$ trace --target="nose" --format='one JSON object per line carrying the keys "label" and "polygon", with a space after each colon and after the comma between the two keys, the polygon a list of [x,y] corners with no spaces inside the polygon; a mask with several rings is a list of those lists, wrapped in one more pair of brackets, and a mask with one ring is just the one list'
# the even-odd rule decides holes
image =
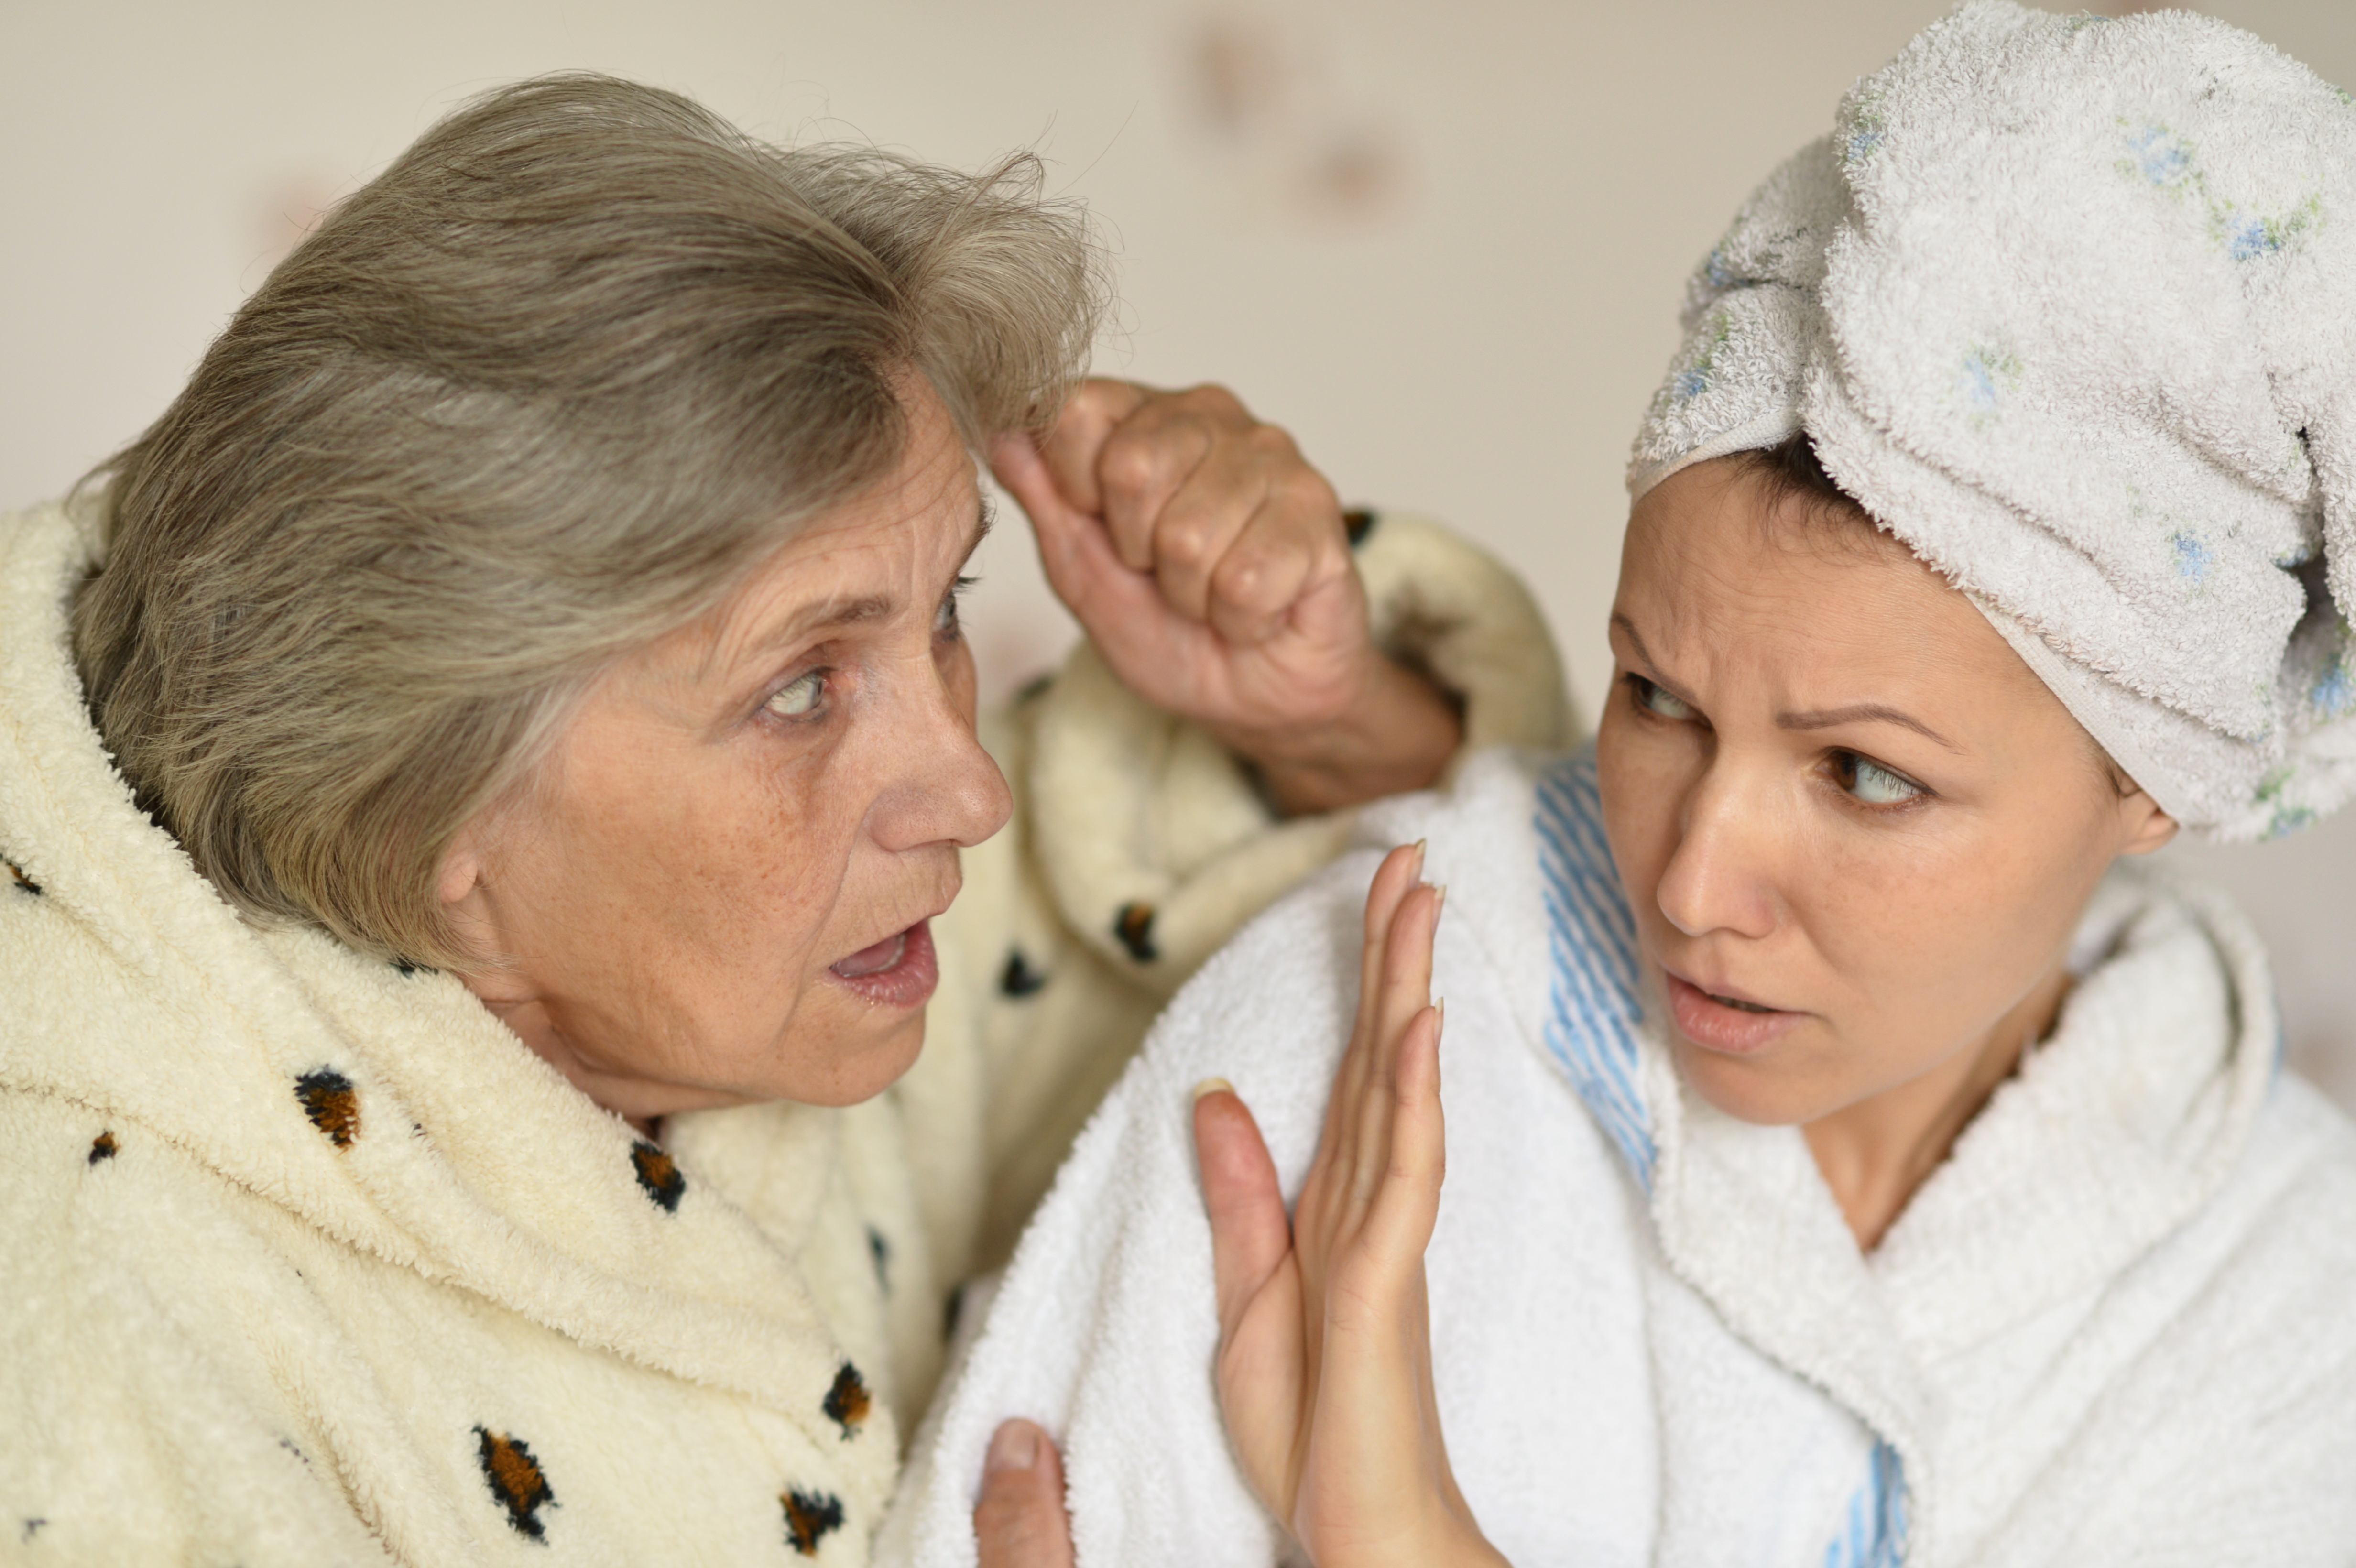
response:
{"label": "nose", "polygon": [[1003,774],[979,741],[974,722],[969,676],[960,684],[936,672],[931,678],[915,677],[887,744],[891,776],[870,816],[870,831],[882,848],[896,851],[945,843],[964,848],[983,842],[1005,826],[1012,812],[1012,795]]}
{"label": "nose", "polygon": [[1747,779],[1721,757],[1693,782],[1676,814],[1676,840],[1655,894],[1663,915],[1681,933],[1690,937],[1719,933],[1762,939],[1775,930],[1780,905],[1772,871],[1779,852],[1783,814],[1766,779]]}

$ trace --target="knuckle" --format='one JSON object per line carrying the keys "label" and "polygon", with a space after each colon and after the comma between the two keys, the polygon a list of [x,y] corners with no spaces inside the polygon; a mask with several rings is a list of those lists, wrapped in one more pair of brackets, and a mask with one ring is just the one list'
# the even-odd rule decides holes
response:
{"label": "knuckle", "polygon": [[[1181,567],[1200,568],[1211,562],[1217,547],[1216,530],[1208,519],[1198,517],[1184,517],[1166,520],[1157,533],[1157,553],[1168,563]],[[1215,585],[1226,572],[1224,563],[1214,575]]]}
{"label": "knuckle", "polygon": [[1098,463],[1098,481],[1109,489],[1124,493],[1141,492],[1153,485],[1161,469],[1161,455],[1152,443],[1130,432],[1117,432],[1106,441]]}
{"label": "knuckle", "polygon": [[1189,411],[1225,420],[1249,419],[1248,413],[1239,398],[1226,386],[1216,383],[1201,383],[1177,395],[1174,404]]}

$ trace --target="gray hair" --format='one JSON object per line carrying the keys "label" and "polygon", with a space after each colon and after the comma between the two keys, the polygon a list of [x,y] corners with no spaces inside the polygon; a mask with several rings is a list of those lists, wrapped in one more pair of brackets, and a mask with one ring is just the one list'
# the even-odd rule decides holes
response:
{"label": "gray hair", "polygon": [[862,492],[896,466],[908,424],[894,380],[913,368],[937,389],[967,443],[1050,421],[1084,363],[1107,297],[1102,258],[1076,206],[1043,200],[1039,161],[1022,154],[969,176],[862,146],[776,148],[746,137],[683,97],[605,77],[564,74],[498,89],[455,112],[327,218],[242,306],[165,416],[91,477],[106,482],[107,555],[73,609],[74,653],[96,726],[138,799],[230,902],[252,920],[311,922],[365,952],[441,967],[473,962],[438,904],[437,866],[462,826],[526,780],[589,683],[617,656],[706,612],[813,515]]}

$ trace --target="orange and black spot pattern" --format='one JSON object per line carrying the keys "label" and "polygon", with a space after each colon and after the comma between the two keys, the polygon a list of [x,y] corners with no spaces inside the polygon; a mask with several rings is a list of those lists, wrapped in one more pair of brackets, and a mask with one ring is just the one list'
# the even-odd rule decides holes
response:
{"label": "orange and black spot pattern", "polygon": [[851,1363],[845,1361],[841,1367],[822,1404],[823,1413],[839,1425],[846,1441],[855,1435],[869,1415],[872,1406],[872,1396],[862,1376]]}
{"label": "orange and black spot pattern", "polygon": [[790,1489],[780,1497],[788,1541],[802,1556],[816,1556],[821,1539],[841,1527],[845,1520],[841,1500],[830,1494]]}
{"label": "orange and black spot pattern", "polygon": [[12,862],[0,859],[0,871],[5,871],[6,878],[18,892],[37,896],[42,895],[43,888],[26,875],[21,869]]}
{"label": "orange and black spot pattern", "polygon": [[1141,963],[1151,963],[1159,957],[1158,950],[1152,939],[1152,927],[1156,912],[1152,903],[1138,901],[1126,903],[1118,911],[1114,929],[1115,935],[1134,960]]}
{"label": "orange and black spot pattern", "polygon": [[360,1129],[360,1114],[356,1089],[348,1078],[333,1069],[322,1068],[299,1076],[295,1082],[296,1093],[309,1119],[338,1148],[349,1147]]}
{"label": "orange and black spot pattern", "polygon": [[656,1145],[643,1139],[633,1143],[631,1157],[637,1181],[651,1200],[667,1212],[675,1212],[686,1189],[685,1179],[669,1155]]}
{"label": "orange and black spot pattern", "polygon": [[478,1440],[478,1459],[493,1498],[506,1509],[510,1527],[533,1541],[544,1539],[545,1524],[537,1517],[541,1508],[556,1506],[556,1500],[541,1467],[523,1441],[477,1426],[473,1429]]}
{"label": "orange and black spot pattern", "polygon": [[119,1146],[114,1136],[110,1130],[102,1132],[93,1141],[88,1155],[87,1163],[93,1166],[116,1157]]}

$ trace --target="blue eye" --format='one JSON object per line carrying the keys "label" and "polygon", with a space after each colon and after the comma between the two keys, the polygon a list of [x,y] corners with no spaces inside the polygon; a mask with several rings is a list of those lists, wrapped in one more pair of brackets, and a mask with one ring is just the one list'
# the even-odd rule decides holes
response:
{"label": "blue eye", "polygon": [[1897,805],[1928,794],[1922,785],[1891,770],[1855,753],[1841,753],[1839,770],[1847,775],[1842,786],[1858,801],[1871,805]]}
{"label": "blue eye", "polygon": [[801,676],[779,690],[767,700],[766,707],[771,711],[786,718],[806,717],[817,708],[825,689],[825,671],[814,670]]}
{"label": "blue eye", "polygon": [[1628,678],[1632,684],[1632,692],[1638,706],[1664,718],[1681,720],[1696,716],[1691,707],[1643,677],[1631,675]]}

